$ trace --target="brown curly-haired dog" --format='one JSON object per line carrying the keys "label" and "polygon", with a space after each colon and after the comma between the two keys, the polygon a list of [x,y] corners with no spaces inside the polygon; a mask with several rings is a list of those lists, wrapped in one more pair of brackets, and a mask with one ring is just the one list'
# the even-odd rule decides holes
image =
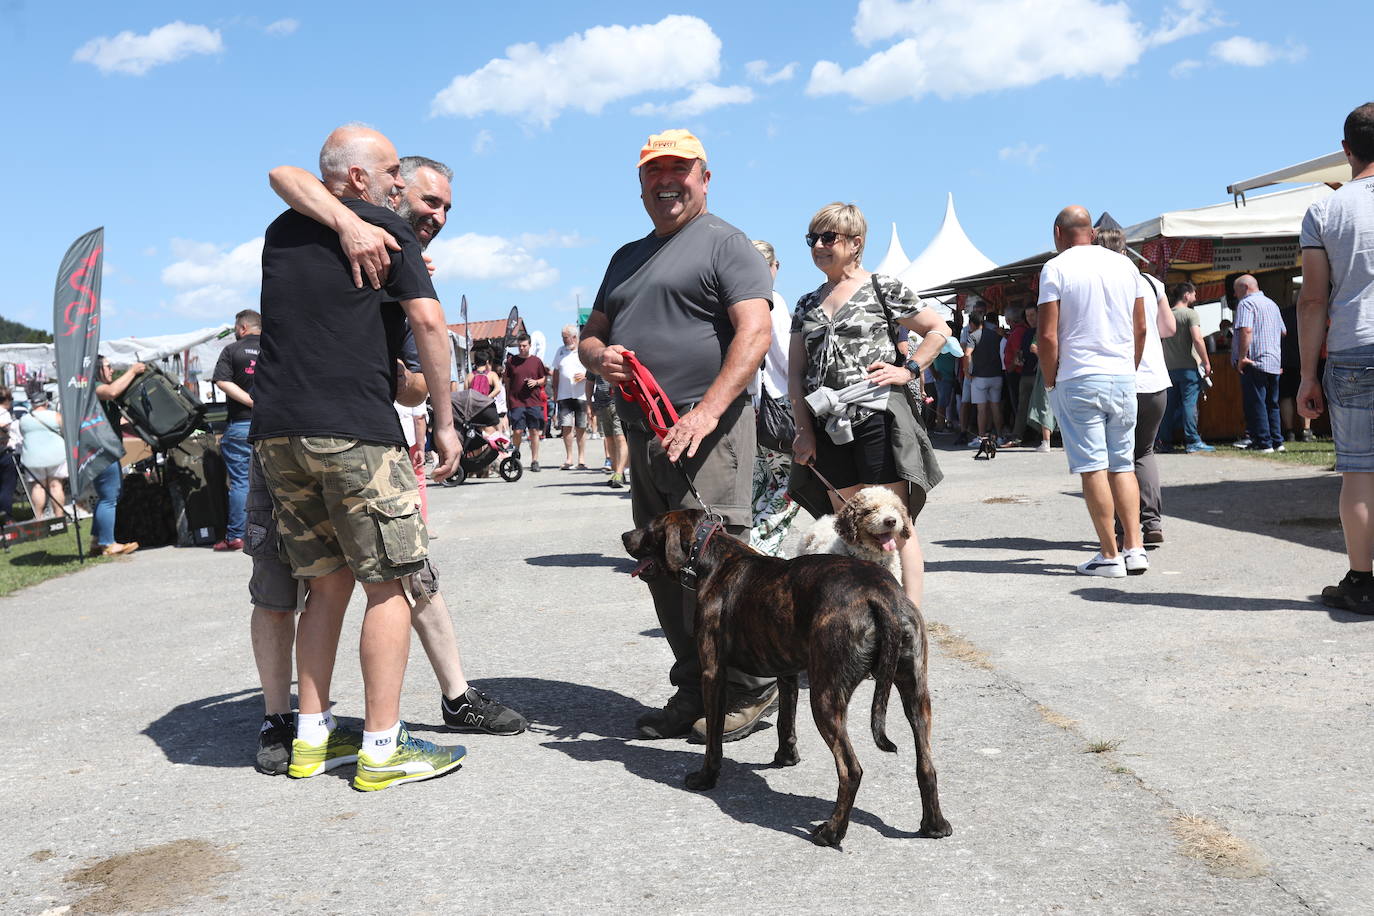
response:
{"label": "brown curly-haired dog", "polygon": [[912,523],[906,508],[899,496],[885,486],[870,486],[860,490],[834,515],[823,516],[814,523],[801,540],[799,555],[816,554],[847,555],[877,563],[890,571],[900,583],[901,579],[899,543],[912,535]]}

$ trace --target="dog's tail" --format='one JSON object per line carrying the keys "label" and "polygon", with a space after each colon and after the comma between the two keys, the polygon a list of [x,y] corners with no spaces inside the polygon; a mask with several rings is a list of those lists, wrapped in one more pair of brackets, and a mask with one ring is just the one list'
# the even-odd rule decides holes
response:
{"label": "dog's tail", "polygon": [[902,646],[902,629],[895,609],[878,601],[871,601],[870,605],[879,629],[879,642],[873,669],[875,683],[871,714],[871,729],[876,746],[882,751],[896,753],[897,747],[885,734],[885,721],[889,696],[893,687]]}

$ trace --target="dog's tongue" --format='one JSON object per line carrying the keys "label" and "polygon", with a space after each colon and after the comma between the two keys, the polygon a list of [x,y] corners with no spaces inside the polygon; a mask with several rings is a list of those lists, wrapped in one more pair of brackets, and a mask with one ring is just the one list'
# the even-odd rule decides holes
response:
{"label": "dog's tongue", "polygon": [[881,536],[879,544],[884,552],[889,552],[897,550],[897,542],[895,536],[889,534]]}
{"label": "dog's tongue", "polygon": [[651,565],[652,560],[651,558],[647,558],[640,561],[631,574],[632,577],[637,577]]}

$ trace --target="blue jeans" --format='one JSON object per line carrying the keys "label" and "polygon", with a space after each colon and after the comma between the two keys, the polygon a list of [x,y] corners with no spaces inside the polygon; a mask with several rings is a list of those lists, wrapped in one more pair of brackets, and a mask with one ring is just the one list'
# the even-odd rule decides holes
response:
{"label": "blue jeans", "polygon": [[1135,467],[1135,431],[1138,407],[1134,375],[1117,376],[1092,374],[1059,381],[1049,395],[1054,414],[1058,422],[1071,473],[1078,474],[1101,470],[1117,473],[1133,472]]}
{"label": "blue jeans", "polygon": [[1201,385],[1201,375],[1197,369],[1168,369],[1172,385],[1168,390],[1168,395],[1165,418],[1160,430],[1159,438],[1166,446],[1172,445],[1175,434],[1181,426],[1185,447],[1194,447],[1203,444],[1197,430],[1198,403]]}
{"label": "blue jeans", "polygon": [[1243,370],[1241,381],[1246,427],[1254,448],[1276,448],[1283,444],[1279,407],[1279,374],[1266,372],[1251,364]]}
{"label": "blue jeans", "polygon": [[229,481],[226,539],[242,539],[245,531],[246,503],[249,484],[249,469],[252,450],[247,438],[251,423],[250,419],[229,422],[221,439],[220,449]]}
{"label": "blue jeans", "polygon": [[116,509],[122,486],[121,467],[119,461],[114,461],[94,479],[96,498],[93,516],[93,542],[99,546],[106,546],[115,542],[115,527]]}
{"label": "blue jeans", "polygon": [[1336,472],[1374,472],[1374,346],[1362,346],[1329,353],[1323,383],[1336,451]]}

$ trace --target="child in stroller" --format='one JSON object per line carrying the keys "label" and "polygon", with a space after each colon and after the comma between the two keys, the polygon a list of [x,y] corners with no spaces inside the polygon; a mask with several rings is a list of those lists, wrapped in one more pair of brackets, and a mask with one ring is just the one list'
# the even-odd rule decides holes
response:
{"label": "child in stroller", "polygon": [[496,470],[505,481],[512,482],[519,480],[523,474],[523,467],[508,438],[498,433],[485,434],[482,427],[494,427],[499,421],[495,400],[492,395],[469,389],[452,393],[451,398],[455,425],[462,444],[463,451],[461,459],[452,476],[443,481],[445,486],[456,486],[464,482],[468,476],[478,473],[499,459]]}

